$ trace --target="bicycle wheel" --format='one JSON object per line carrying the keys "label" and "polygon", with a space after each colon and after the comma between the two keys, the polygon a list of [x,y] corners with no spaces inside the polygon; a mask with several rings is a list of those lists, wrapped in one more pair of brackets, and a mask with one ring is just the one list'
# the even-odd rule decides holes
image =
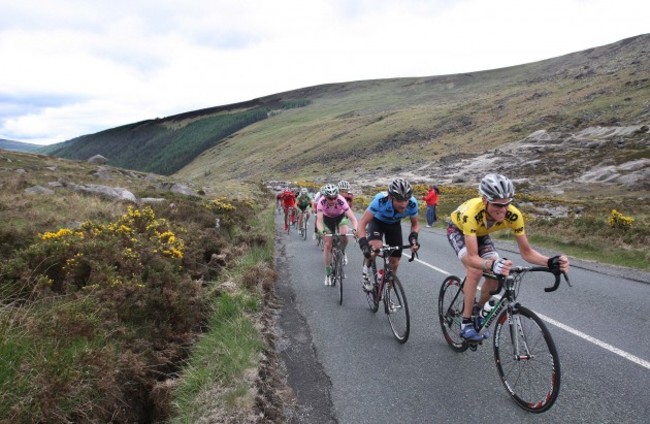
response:
{"label": "bicycle wheel", "polygon": [[469,347],[460,335],[464,304],[463,283],[458,276],[450,275],[444,280],[439,292],[438,307],[438,312],[441,328],[445,339],[451,348],[459,352],[463,352]]}
{"label": "bicycle wheel", "polygon": [[495,327],[494,340],[494,354],[497,370],[506,389],[518,405],[529,412],[540,413],[549,409],[555,402],[559,393],[561,376],[559,356],[549,331],[540,318],[532,311],[525,307],[519,305],[508,320],[507,308],[500,314]]}
{"label": "bicycle wheel", "polygon": [[305,240],[307,239],[307,221],[305,218],[304,213],[303,216],[301,230],[301,235],[304,241]]}
{"label": "bicycle wheel", "polygon": [[337,266],[336,283],[338,286],[339,301],[339,305],[342,305],[343,299],[343,278],[344,274],[343,267],[343,253],[339,251],[337,255]]}
{"label": "bicycle wheel", "polygon": [[379,303],[379,294],[378,292],[379,288],[377,278],[377,274],[375,262],[373,262],[369,268],[370,273],[369,277],[372,281],[373,289],[370,293],[364,290],[368,304],[372,312],[375,313],[378,311]]}
{"label": "bicycle wheel", "polygon": [[332,269],[332,286],[338,286],[339,298],[339,304],[342,304],[342,286],[343,264],[342,255],[341,251],[337,248],[333,248],[332,251],[331,263]]}
{"label": "bicycle wheel", "polygon": [[396,275],[391,274],[385,284],[385,292],[384,299],[385,309],[392,331],[394,335],[401,344],[405,343],[408,339],[410,331],[410,318],[406,296],[400,281]]}

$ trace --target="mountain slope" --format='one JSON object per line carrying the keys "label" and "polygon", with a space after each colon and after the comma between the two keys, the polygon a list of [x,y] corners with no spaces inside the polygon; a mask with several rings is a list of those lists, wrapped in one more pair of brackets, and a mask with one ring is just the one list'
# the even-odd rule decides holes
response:
{"label": "mountain slope", "polygon": [[0,149],[23,152],[35,152],[44,146],[35,144],[15,141],[11,140],[4,139],[0,139]]}
{"label": "mountain slope", "polygon": [[[650,33],[604,46],[530,64],[473,73],[428,77],[360,81],[303,88],[241,103],[196,111],[153,121],[147,121],[81,137],[53,147],[49,153],[69,158],[84,159],[96,154],[107,156],[113,165],[166,174],[173,172],[190,179],[228,179],[309,178],[331,176],[369,179],[374,175],[414,172],[423,177],[434,175],[443,163],[479,155],[524,139],[539,130],[563,136],[598,126],[642,126],[650,122]],[[615,163],[631,158],[650,158],[649,149],[642,130],[636,133],[632,152],[625,148],[611,151]],[[239,113],[256,113],[259,119],[217,134],[215,121]],[[581,164],[572,162],[564,168],[579,169]],[[303,107],[281,108],[294,102]]]}

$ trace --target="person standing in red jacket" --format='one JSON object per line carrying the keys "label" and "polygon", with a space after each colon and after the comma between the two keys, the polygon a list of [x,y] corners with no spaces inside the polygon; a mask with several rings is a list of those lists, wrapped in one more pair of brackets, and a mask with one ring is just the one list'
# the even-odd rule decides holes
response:
{"label": "person standing in red jacket", "polygon": [[427,223],[426,227],[430,227],[437,221],[436,208],[438,202],[439,194],[438,190],[436,186],[430,185],[427,194],[422,198],[426,203],[426,215]]}

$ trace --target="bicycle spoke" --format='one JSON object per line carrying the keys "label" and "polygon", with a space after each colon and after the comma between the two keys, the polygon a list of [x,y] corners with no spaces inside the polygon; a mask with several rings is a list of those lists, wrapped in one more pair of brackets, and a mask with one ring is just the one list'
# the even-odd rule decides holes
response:
{"label": "bicycle spoke", "polygon": [[400,343],[405,343],[408,339],[410,331],[410,319],[407,300],[402,286],[397,276],[392,275],[386,283],[385,297],[384,300],[386,311],[390,325],[394,335]]}
{"label": "bicycle spoke", "polygon": [[438,312],[441,328],[445,339],[452,349],[458,351],[462,351],[466,350],[468,346],[460,335],[460,327],[462,322],[462,318],[464,297],[462,290],[463,284],[457,276],[449,276],[444,281],[439,292],[438,307]]}
{"label": "bicycle spoke", "polygon": [[366,298],[369,306],[372,312],[374,313],[378,311],[379,304],[378,293],[378,289],[379,291],[378,285],[376,267],[374,261],[369,267],[369,277],[373,283],[373,290],[370,292],[366,292]]}
{"label": "bicycle spoke", "polygon": [[500,315],[495,329],[494,344],[494,352],[497,369],[504,385],[518,405],[531,412],[543,412],[549,409],[555,401],[559,393],[560,381],[560,367],[558,353],[548,330],[537,314],[520,305],[517,312],[512,315],[512,323],[507,318],[507,309]]}

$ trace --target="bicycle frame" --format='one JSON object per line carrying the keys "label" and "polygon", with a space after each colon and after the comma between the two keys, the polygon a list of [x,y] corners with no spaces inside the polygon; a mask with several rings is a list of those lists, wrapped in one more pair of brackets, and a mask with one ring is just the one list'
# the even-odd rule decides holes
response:
{"label": "bicycle frame", "polygon": [[[538,413],[546,411],[554,404],[560,391],[561,373],[558,351],[550,333],[540,317],[533,311],[520,304],[517,300],[519,286],[526,273],[538,271],[551,272],[555,277],[554,285],[544,289],[547,293],[558,289],[562,274],[570,287],[570,283],[566,274],[543,267],[513,267],[507,277],[484,274],[487,278],[497,279],[498,287],[489,294],[493,296],[504,291],[502,296],[485,316],[481,324],[478,318],[481,309],[475,304],[472,311],[472,321],[476,330],[484,339],[490,336],[487,330],[496,319],[493,341],[494,358],[497,370],[505,388],[518,405],[529,412]],[[469,349],[474,351],[483,340],[469,341],[462,338],[460,332],[464,306],[463,291],[465,279],[461,280],[456,276],[450,275],[444,281],[440,290],[438,302],[438,313],[443,334],[448,344],[458,353]]]}

